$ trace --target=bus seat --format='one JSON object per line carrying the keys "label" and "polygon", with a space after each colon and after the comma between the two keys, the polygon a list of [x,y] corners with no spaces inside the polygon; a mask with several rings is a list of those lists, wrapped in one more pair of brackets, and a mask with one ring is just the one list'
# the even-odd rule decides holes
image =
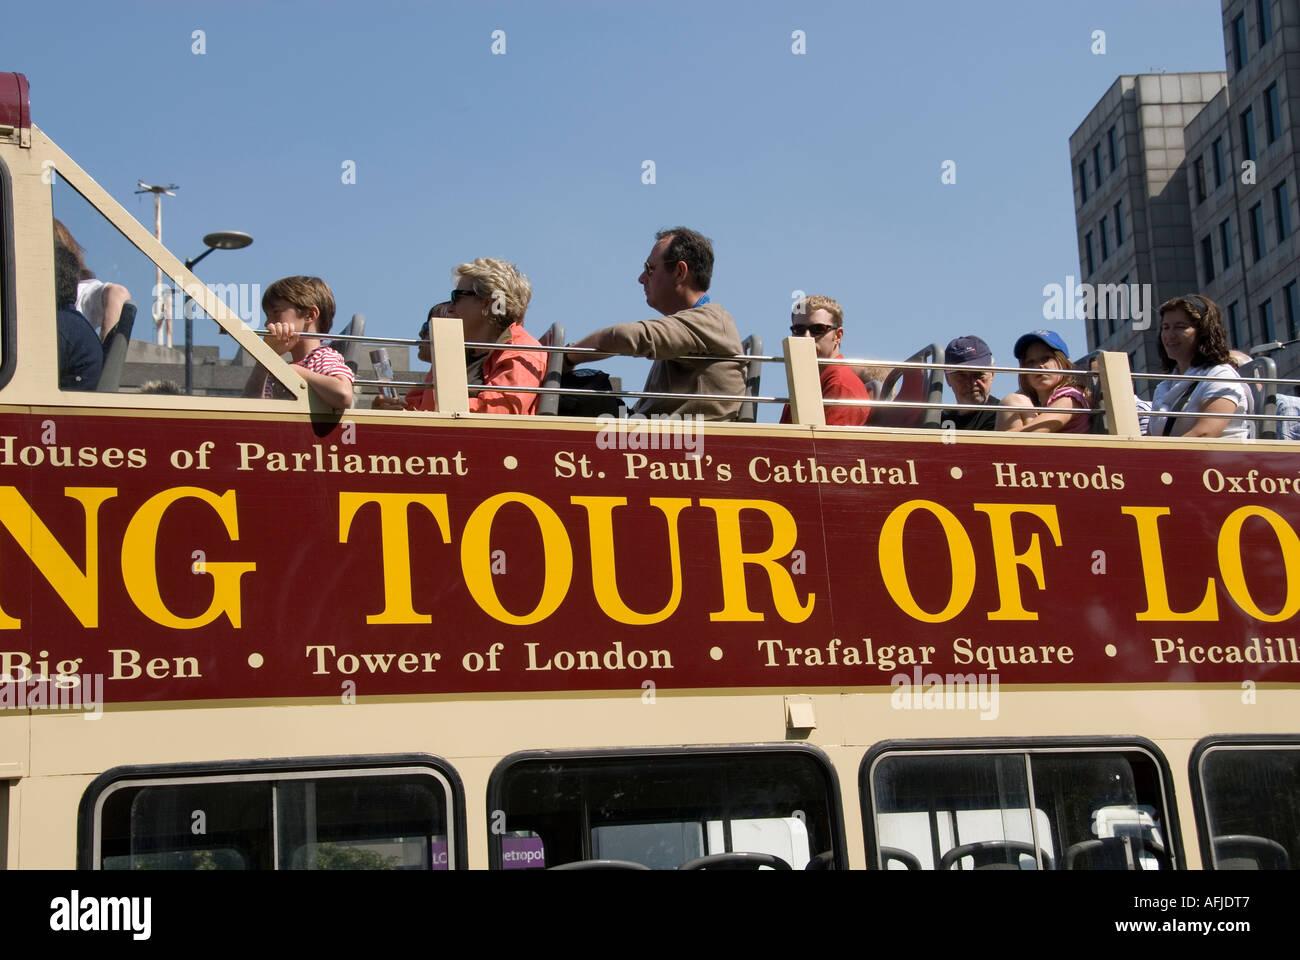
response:
{"label": "bus seat", "polygon": [[[745,395],[752,397],[759,395],[762,363],[757,360],[750,360],[746,365]],[[763,353],[763,342],[760,336],[755,333],[745,338],[742,344],[745,355],[752,356]],[[756,413],[757,405],[754,401],[741,404],[737,422],[756,423]]]}
{"label": "bus seat", "polygon": [[[340,353],[347,364],[358,363],[357,357],[362,344],[356,341],[340,341],[329,344]],[[352,317],[348,325],[338,332],[343,335],[363,336],[366,325],[366,319],[363,314],[357,313],[352,315]]]}
{"label": "bus seat", "polygon": [[[1002,840],[993,840],[966,844],[950,849],[942,855],[938,870],[950,870],[959,860],[970,856],[974,861],[973,869],[978,870],[992,869],[1007,870],[1020,870],[1020,856],[1034,857],[1035,852],[1033,844],[1024,841]],[[1052,857],[1044,851],[1041,853],[1044,869],[1053,869]]]}
{"label": "bus seat", "polygon": [[763,867],[768,867],[780,871],[788,871],[792,869],[784,859],[771,854],[756,852],[727,852],[712,854],[696,858],[682,864],[676,869],[683,870],[757,870]]}
{"label": "bus seat", "polygon": [[1222,835],[1214,838],[1214,856],[1216,869],[1225,870],[1287,870],[1291,869],[1289,854],[1283,845],[1271,839],[1250,835]]}
{"label": "bus seat", "polygon": [[[1271,358],[1262,356],[1238,367],[1238,372],[1250,391],[1253,403],[1251,412],[1268,416],[1277,414],[1277,384],[1252,381],[1252,377],[1277,378],[1275,361]],[[1276,439],[1278,435],[1278,423],[1274,420],[1250,421],[1252,428],[1252,435],[1262,439]]]}
{"label": "bus seat", "polygon": [[888,870],[888,862],[893,861],[902,863],[908,871],[921,871],[922,867],[919,858],[910,852],[900,848],[882,846],[879,851],[883,868]]}
{"label": "bus seat", "polygon": [[816,871],[835,870],[834,852],[829,850],[817,854],[810,859],[804,868],[807,871]]}
{"label": "bus seat", "polygon": [[99,392],[118,392],[125,363],[137,310],[136,304],[128,299],[123,305],[118,323],[109,332],[102,345],[104,354],[103,367],[97,388]]}
{"label": "bus seat", "polygon": [[[548,388],[560,388],[565,354],[551,351],[547,356],[547,365],[541,386]],[[561,394],[540,394],[536,410],[537,415],[558,415]],[[565,327],[556,321],[539,339],[539,344],[546,346],[565,345]]]}
{"label": "bus seat", "polygon": [[1141,854],[1147,854],[1155,858],[1157,865],[1156,869],[1167,870],[1172,868],[1168,854],[1163,848],[1146,839],[1126,836],[1118,836],[1083,841],[1068,847],[1065,857],[1065,870],[1138,870],[1147,869],[1142,864]]}
{"label": "bus seat", "polygon": [[552,871],[585,871],[589,870],[602,871],[617,871],[650,870],[651,868],[643,864],[632,861],[601,859],[573,861],[547,868]]}
{"label": "bus seat", "polygon": [[[880,399],[886,401],[927,402],[935,405],[930,409],[877,406],[872,408],[868,426],[938,428],[941,419],[944,381],[940,370],[911,368],[894,368],[882,384]],[[942,361],[943,350],[937,343],[923,347],[904,362],[937,363]]]}

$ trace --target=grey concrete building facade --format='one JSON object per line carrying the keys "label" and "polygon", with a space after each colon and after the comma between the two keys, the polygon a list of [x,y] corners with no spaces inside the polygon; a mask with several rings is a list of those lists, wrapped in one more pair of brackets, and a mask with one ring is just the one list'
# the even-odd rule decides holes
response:
{"label": "grey concrete building facade", "polygon": [[1157,369],[1154,306],[1170,296],[1196,288],[1197,279],[1184,147],[1184,129],[1225,88],[1224,72],[1120,76],[1070,138],[1081,277],[1098,295],[1085,321],[1090,349],[1126,351],[1135,370]]}
{"label": "grey concrete building facade", "polygon": [[[1290,92],[1300,93],[1300,0],[1223,0],[1221,10],[1227,70],[1222,73],[1121,76],[1070,139],[1082,275],[1094,283],[1152,283],[1155,303],[1183,292],[1198,291],[1221,304],[1231,345],[1243,350],[1300,338],[1300,162]],[[1125,350],[1137,371],[1159,372],[1156,316],[1147,332],[1107,319],[1104,306],[1086,320],[1090,349]],[[1094,158],[1098,143],[1106,161],[1110,124],[1126,132],[1120,143],[1136,152],[1125,175],[1082,194],[1079,180],[1086,169],[1095,188]],[[1132,207],[1134,244],[1118,256],[1101,259],[1102,215],[1122,196]],[[1271,351],[1281,376],[1300,376],[1300,344]],[[1114,213],[1105,224],[1114,247]]]}
{"label": "grey concrete building facade", "polygon": [[[1300,334],[1300,240],[1296,235],[1299,184],[1296,131],[1292,123],[1289,91],[1300,91],[1300,4],[1292,0],[1226,0],[1222,6],[1228,81],[1226,88],[1187,129],[1188,190],[1198,271],[1198,289],[1221,305],[1231,345],[1247,351],[1270,342],[1295,340]],[[1284,377],[1300,373],[1300,351],[1293,346],[1271,353]]]}

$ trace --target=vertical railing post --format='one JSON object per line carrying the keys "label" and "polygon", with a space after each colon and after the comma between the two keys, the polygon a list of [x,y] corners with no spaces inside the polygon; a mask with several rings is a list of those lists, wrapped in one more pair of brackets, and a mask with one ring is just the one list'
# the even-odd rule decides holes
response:
{"label": "vertical railing post", "polygon": [[825,412],[822,398],[815,342],[809,337],[786,337],[783,342],[784,355],[792,424],[826,425]]}
{"label": "vertical railing post", "polygon": [[429,322],[429,330],[433,380],[435,392],[435,410],[439,412],[462,413],[469,411],[463,328],[462,321],[458,318],[433,317]]}
{"label": "vertical railing post", "polygon": [[1141,435],[1136,407],[1136,398],[1127,353],[1104,351],[1097,355],[1101,391],[1105,401],[1105,411],[1104,416],[1107,434],[1135,439]]}

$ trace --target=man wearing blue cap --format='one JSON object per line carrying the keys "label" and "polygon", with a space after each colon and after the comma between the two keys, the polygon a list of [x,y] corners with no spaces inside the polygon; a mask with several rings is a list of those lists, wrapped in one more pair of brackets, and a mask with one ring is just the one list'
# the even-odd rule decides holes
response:
{"label": "man wearing blue cap", "polygon": [[[994,376],[991,370],[973,369],[968,371],[949,370],[945,372],[945,378],[959,404],[997,406],[1000,399],[990,394]],[[978,336],[968,335],[953,339],[945,348],[944,364],[959,364],[977,366],[993,366],[995,362],[986,343]],[[945,410],[941,413],[941,426],[946,429],[975,430],[995,430],[997,415],[993,410]]]}

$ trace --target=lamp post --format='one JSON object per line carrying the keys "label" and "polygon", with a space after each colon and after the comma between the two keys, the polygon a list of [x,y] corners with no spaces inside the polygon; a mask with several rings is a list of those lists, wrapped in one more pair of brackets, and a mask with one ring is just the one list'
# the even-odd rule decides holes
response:
{"label": "lamp post", "polygon": [[[252,244],[253,238],[248,234],[237,231],[218,231],[204,235],[203,239],[206,249],[198,255],[185,261],[185,267],[190,270],[214,250],[231,250],[240,249]],[[193,345],[193,319],[189,304],[190,299],[186,291],[184,299],[183,310],[185,326],[185,395],[193,395],[192,373]]]}

